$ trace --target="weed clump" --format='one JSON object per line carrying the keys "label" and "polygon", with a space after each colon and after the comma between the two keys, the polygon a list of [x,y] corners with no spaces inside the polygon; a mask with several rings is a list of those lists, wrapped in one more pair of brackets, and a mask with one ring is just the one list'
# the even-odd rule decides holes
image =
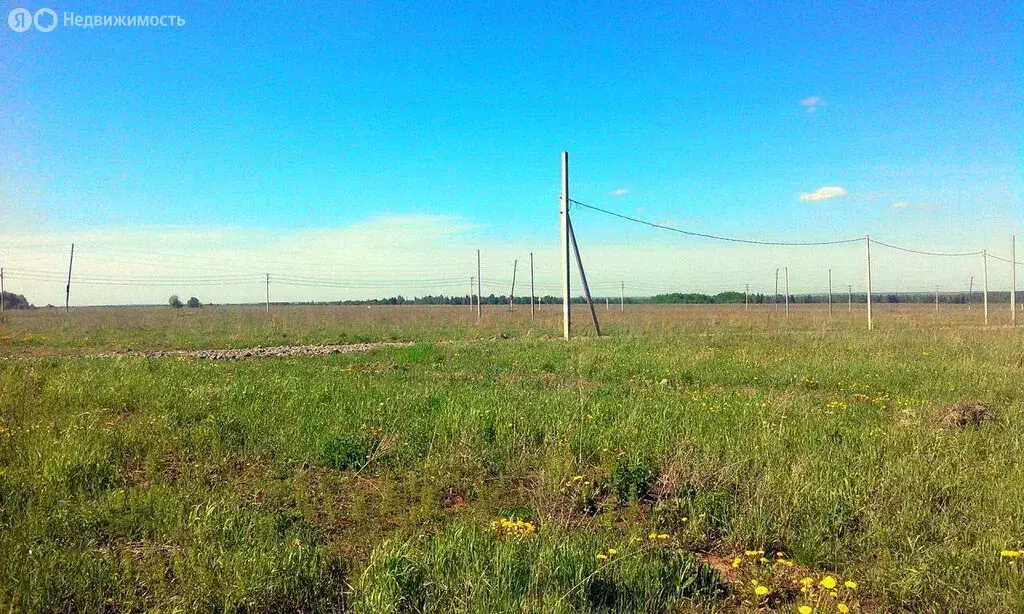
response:
{"label": "weed clump", "polygon": [[954,404],[944,409],[940,419],[940,423],[943,427],[961,429],[980,426],[985,421],[991,417],[991,412],[989,406],[979,401],[971,401]]}

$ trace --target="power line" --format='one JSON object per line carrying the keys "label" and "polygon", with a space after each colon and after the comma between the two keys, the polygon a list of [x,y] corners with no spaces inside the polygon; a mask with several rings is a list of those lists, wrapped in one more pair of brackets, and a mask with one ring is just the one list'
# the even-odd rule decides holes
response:
{"label": "power line", "polygon": [[945,252],[935,252],[911,249],[898,246],[879,241],[876,239],[872,239],[872,244],[876,244],[900,251],[922,255],[948,257],[974,256],[983,254],[983,251],[951,253]]}
{"label": "power line", "polygon": [[691,236],[737,243],[761,245],[782,246],[816,246],[833,245],[853,243],[862,241],[865,237],[860,237],[849,239],[829,241],[803,242],[785,242],[750,240],[708,234],[685,230],[648,221],[607,210],[575,200],[569,198],[569,202],[589,209],[636,223]]}

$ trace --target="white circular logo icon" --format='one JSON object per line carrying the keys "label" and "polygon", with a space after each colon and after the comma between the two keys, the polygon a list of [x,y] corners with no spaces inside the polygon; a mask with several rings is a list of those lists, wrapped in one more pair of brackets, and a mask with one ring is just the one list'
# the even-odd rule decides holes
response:
{"label": "white circular logo icon", "polygon": [[[16,32],[24,32],[30,28],[33,24],[33,16],[29,11],[23,8],[15,8],[9,13],[8,22],[10,29]],[[54,21],[56,21],[56,16],[54,13]]]}
{"label": "white circular logo icon", "polygon": [[51,8],[43,8],[36,11],[34,15],[33,20],[36,29],[41,32],[46,33],[55,29],[57,25],[57,15]]}

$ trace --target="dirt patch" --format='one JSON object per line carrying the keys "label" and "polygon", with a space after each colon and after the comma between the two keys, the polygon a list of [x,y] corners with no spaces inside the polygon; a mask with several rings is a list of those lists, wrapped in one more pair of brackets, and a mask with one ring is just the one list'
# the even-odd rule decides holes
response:
{"label": "dirt patch", "polygon": [[239,349],[175,350],[114,352],[73,356],[80,359],[127,358],[168,358],[208,360],[235,361],[262,358],[285,358],[303,356],[317,356],[371,351],[382,348],[414,346],[414,342],[377,342],[371,343],[258,347]]}
{"label": "dirt patch", "polygon": [[953,404],[942,411],[939,422],[943,427],[961,429],[980,426],[985,421],[991,418],[991,411],[988,405],[979,401],[971,401]]}

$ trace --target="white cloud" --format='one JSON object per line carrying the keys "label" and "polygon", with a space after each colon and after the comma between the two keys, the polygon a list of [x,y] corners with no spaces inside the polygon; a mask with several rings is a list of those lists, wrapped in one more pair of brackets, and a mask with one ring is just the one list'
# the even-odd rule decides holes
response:
{"label": "white cloud", "polygon": [[799,101],[799,104],[807,109],[808,113],[814,113],[818,107],[828,106],[825,100],[817,96],[810,96]]}
{"label": "white cloud", "polygon": [[630,191],[626,188],[617,188],[608,193],[612,196],[618,197],[627,195]]}
{"label": "white cloud", "polygon": [[911,203],[904,201],[897,201],[892,204],[892,209],[900,209],[909,208],[911,205]]}
{"label": "white cloud", "polygon": [[812,202],[847,197],[849,194],[846,189],[836,186],[823,186],[811,192],[807,192],[799,194],[799,200],[803,202]]}

